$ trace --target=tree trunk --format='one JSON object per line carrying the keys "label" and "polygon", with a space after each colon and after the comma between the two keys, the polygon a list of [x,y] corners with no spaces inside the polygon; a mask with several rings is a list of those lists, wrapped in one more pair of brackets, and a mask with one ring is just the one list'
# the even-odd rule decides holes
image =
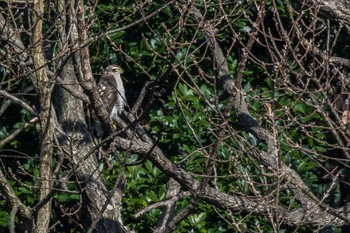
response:
{"label": "tree trunk", "polygon": [[[33,52],[33,61],[35,72],[35,80],[32,80],[36,87],[39,96],[40,108],[40,130],[41,134],[40,163],[40,172],[41,176],[40,195],[39,200],[43,201],[50,191],[52,186],[51,178],[52,180],[52,170],[51,172],[53,147],[52,148],[53,138],[53,134],[54,128],[51,119],[51,85],[45,70],[46,62],[43,54],[42,39],[42,19],[44,11],[44,2],[41,0],[34,0],[34,10],[35,14],[33,14],[34,29],[33,34],[33,43],[34,47]],[[39,233],[44,233],[48,232],[51,213],[51,199],[49,199],[45,205],[38,211],[35,231]]]}

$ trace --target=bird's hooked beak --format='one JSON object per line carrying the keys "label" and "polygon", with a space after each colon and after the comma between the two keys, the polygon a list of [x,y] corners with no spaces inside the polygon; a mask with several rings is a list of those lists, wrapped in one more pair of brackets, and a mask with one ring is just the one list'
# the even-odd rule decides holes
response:
{"label": "bird's hooked beak", "polygon": [[122,74],[123,72],[122,68],[121,68],[118,66],[108,66],[105,71],[105,73],[118,73]]}

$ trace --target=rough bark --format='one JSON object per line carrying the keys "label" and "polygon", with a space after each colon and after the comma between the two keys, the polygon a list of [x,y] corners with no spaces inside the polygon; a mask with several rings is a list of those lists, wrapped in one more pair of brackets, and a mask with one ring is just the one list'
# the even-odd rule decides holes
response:
{"label": "rough bark", "polygon": [[[115,191],[109,192],[105,186],[98,168],[99,165],[96,159],[96,155],[97,151],[89,128],[86,122],[85,107],[82,101],[60,86],[57,90],[56,97],[56,105],[59,124],[62,128],[62,131],[57,131],[59,140],[73,166],[74,172],[78,179],[83,185],[82,190],[83,190],[84,204],[83,209],[89,213],[87,218],[85,218],[85,228],[89,230],[90,224],[94,223],[94,229],[98,232],[127,232],[127,229],[122,225],[121,218],[121,201],[122,193]],[[79,92],[84,91],[78,81],[77,74],[83,82],[82,86],[88,86],[96,92],[96,85],[92,76],[89,57],[87,47],[74,55],[74,61],[70,57],[61,69],[60,76],[65,85],[69,85]],[[61,30],[62,41],[66,38],[72,38],[67,43],[72,47],[78,44],[83,32],[77,30],[77,21],[73,21],[69,26],[70,30],[69,36],[65,35],[65,30]],[[91,100],[95,97],[90,97],[90,101],[96,104],[96,100]],[[62,15],[66,15],[62,6]],[[69,9],[74,12],[73,6]],[[67,18],[62,21],[67,22]],[[96,97],[99,101],[99,96]]]}
{"label": "rough bark", "polygon": [[[33,62],[35,74],[35,80],[32,80],[35,84],[39,98],[40,106],[40,115],[39,113],[40,127],[41,146],[40,151],[40,176],[41,180],[39,201],[42,201],[50,192],[52,185],[52,165],[53,143],[54,128],[51,119],[51,90],[52,88],[45,70],[46,61],[43,54],[42,39],[42,26],[43,22],[42,19],[44,12],[44,2],[41,0],[34,0],[34,10],[35,14],[33,14],[34,29],[33,34]],[[42,233],[48,232],[51,213],[51,200],[49,199],[45,205],[38,211],[35,232]]]}
{"label": "rough bark", "polygon": [[350,2],[346,0],[307,0],[307,4],[312,7],[318,7],[323,15],[327,18],[332,19],[330,20],[335,20],[341,24],[344,24],[349,34],[350,32],[350,17],[349,19],[350,11]]}
{"label": "rough bark", "polygon": [[[84,7],[82,1],[76,1],[76,5],[71,5],[71,15],[77,15],[77,19],[63,20],[61,32],[61,41],[65,41],[69,37],[73,56],[64,57],[64,63],[56,63],[60,69],[50,73],[50,77],[56,77],[59,82],[55,94],[55,111],[52,111],[51,100],[51,81],[48,77],[47,64],[43,56],[42,39],[42,23],[43,1],[34,1],[35,12],[33,19],[35,23],[33,34],[34,49],[33,58],[34,71],[31,76],[40,100],[40,112],[39,116],[42,142],[40,158],[41,181],[40,206],[37,216],[36,232],[46,232],[49,226],[50,208],[51,170],[53,136],[54,128],[60,147],[74,169],[70,172],[78,177],[79,182],[83,184],[84,203],[92,223],[91,232],[94,228],[99,232],[128,232],[121,220],[121,206],[122,190],[117,188],[108,191],[98,171],[98,164],[95,157],[96,149],[90,131],[86,122],[86,104],[90,103],[104,124],[104,128],[111,133],[112,128],[108,121],[108,117],[97,92],[90,65],[89,52],[86,41],[91,41],[87,34],[87,29],[84,20]],[[276,204],[275,200],[264,198],[256,198],[252,199],[244,196],[226,194],[204,183],[201,196],[196,195],[201,184],[188,173],[169,160],[162,150],[150,140],[142,140],[138,138],[129,138],[115,137],[115,144],[118,148],[143,155],[167,175],[179,183],[185,191],[181,192],[177,185],[173,183],[168,194],[169,201],[153,206],[157,208],[160,206],[164,207],[164,213],[159,222],[158,232],[169,231],[170,219],[175,215],[174,206],[177,200],[189,195],[226,210],[242,211],[265,215],[272,213],[285,223],[296,227],[301,223],[312,226],[337,226],[348,225],[350,221],[350,212],[347,205],[337,209],[330,208],[313,195],[296,171],[279,162],[277,148],[273,134],[261,126],[248,110],[248,104],[243,98],[245,94],[240,87],[242,76],[237,81],[230,75],[225,56],[216,39],[215,28],[210,25],[198,9],[192,11],[198,21],[198,26],[206,38],[218,73],[218,77],[222,82],[223,87],[234,100],[231,105],[239,119],[242,130],[253,133],[266,144],[266,150],[251,153],[252,158],[286,183],[286,187],[291,190],[300,204],[300,208],[292,210]],[[317,6],[326,17],[330,16],[344,24],[349,31],[349,1],[325,1],[307,1],[310,6]],[[28,219],[32,218],[32,209],[24,205],[15,194],[1,170],[0,172],[0,189],[12,207],[12,217],[18,211],[20,215]],[[13,36],[14,32],[0,15],[1,37],[11,43],[17,53],[21,52],[19,64],[30,60],[30,56],[22,52],[26,50],[20,39]],[[13,101],[34,114],[36,113],[31,107],[14,98]],[[238,75],[242,75],[245,65],[244,59],[238,70]],[[61,4],[62,16],[69,15],[65,10],[65,4],[62,0]],[[68,21],[73,23],[69,30],[64,28]],[[12,97],[5,92],[0,91],[0,95]],[[58,47],[64,51],[66,43]],[[342,60],[343,64],[348,64],[348,60]],[[68,31],[72,33],[68,36],[64,32]],[[68,84],[69,88],[63,89],[64,85]],[[79,94],[74,94],[74,89]],[[231,112],[231,107],[226,109]]]}

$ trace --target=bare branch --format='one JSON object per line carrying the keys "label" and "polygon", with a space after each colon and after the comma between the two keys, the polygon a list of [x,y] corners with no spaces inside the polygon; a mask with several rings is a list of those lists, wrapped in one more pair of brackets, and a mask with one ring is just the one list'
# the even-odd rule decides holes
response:
{"label": "bare branch", "polygon": [[20,199],[16,196],[16,194],[9,183],[4,174],[2,170],[0,168],[0,186],[1,192],[6,198],[6,200],[8,200],[12,208],[13,209],[18,208],[20,214],[25,218],[29,219],[32,217],[31,210],[22,203]]}
{"label": "bare branch", "polygon": [[30,105],[23,100],[22,100],[15,96],[3,90],[0,90],[0,95],[1,95],[7,98],[12,100],[15,103],[19,105],[31,113],[36,116],[38,115],[37,111],[33,109]]}

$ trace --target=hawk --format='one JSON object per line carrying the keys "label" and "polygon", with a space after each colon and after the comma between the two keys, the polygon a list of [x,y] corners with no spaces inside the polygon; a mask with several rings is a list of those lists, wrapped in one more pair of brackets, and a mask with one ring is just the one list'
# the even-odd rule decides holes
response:
{"label": "hawk", "polygon": [[104,73],[99,81],[98,86],[98,91],[111,120],[112,121],[116,121],[119,114],[122,113],[126,104],[125,91],[123,83],[121,77],[122,70],[119,66],[115,65],[111,65],[106,68]]}

